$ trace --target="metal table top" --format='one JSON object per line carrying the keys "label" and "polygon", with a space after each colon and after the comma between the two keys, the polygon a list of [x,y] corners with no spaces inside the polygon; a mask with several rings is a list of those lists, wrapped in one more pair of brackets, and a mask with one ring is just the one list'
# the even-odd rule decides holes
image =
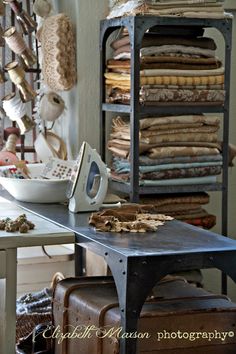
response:
{"label": "metal table top", "polygon": [[21,207],[63,227],[75,232],[79,243],[90,243],[94,242],[108,250],[111,250],[121,254],[125,257],[150,256],[182,254],[190,254],[236,250],[236,241],[219,235],[212,232],[195,227],[175,220],[167,222],[164,226],[160,226],[157,232],[149,233],[118,233],[96,232],[94,228],[88,226],[88,220],[90,213],[82,213],[74,214],[68,210],[67,206],[62,204],[44,204],[24,203],[16,201],[6,192],[1,192],[2,196],[14,202]]}

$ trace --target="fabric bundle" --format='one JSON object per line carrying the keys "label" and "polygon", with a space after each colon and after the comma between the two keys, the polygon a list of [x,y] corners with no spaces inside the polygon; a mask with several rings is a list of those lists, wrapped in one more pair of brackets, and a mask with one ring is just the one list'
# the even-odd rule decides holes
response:
{"label": "fabric bundle", "polygon": [[203,207],[209,203],[209,195],[206,193],[198,193],[190,194],[173,194],[161,196],[149,197],[145,197],[141,198],[140,203],[144,203],[146,205],[153,205],[153,212],[158,213],[162,213],[173,217],[178,220],[197,226],[207,229],[212,228],[216,223],[216,217],[208,213]]}
{"label": "fabric bundle", "polygon": [[[140,185],[171,185],[199,183],[212,183],[216,182],[216,176],[220,174],[222,169],[222,155],[220,154],[221,146],[218,140],[218,131],[220,127],[220,120],[218,117],[201,115],[188,115],[186,116],[176,116],[145,118],[140,120],[139,145],[139,169]],[[130,172],[131,168],[129,159],[130,155],[130,121],[126,118],[117,117],[113,119],[113,126],[108,143],[108,149],[113,153],[111,171],[113,179],[124,182],[128,182],[130,178]]]}
{"label": "fabric bundle", "polygon": [[[225,99],[224,80],[224,68],[219,60],[215,55],[216,47],[214,40],[203,36],[203,29],[194,30],[190,27],[182,28],[178,28],[178,34],[170,35],[172,30],[174,34],[176,29],[167,27],[167,31],[163,33],[159,29],[154,27],[144,34],[140,51],[140,93],[139,100],[142,105],[155,105],[176,104],[185,106],[190,105],[222,105]],[[107,61],[107,71],[104,75],[107,89],[107,103],[116,103],[129,104],[131,97],[131,45],[129,36],[126,30],[123,30],[119,38],[110,44],[114,51],[113,57]]]}
{"label": "fabric bundle", "polygon": [[208,18],[222,18],[230,15],[225,13],[223,8],[224,0],[131,0],[127,1],[121,0],[120,1],[116,1],[109,14],[107,18],[121,17],[127,15],[136,15],[140,14],[142,15],[171,16],[191,17]]}

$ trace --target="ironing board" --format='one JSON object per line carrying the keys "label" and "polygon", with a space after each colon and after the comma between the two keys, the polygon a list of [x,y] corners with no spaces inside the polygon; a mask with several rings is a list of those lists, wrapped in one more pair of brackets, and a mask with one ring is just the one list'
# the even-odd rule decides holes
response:
{"label": "ironing board", "polygon": [[16,290],[17,278],[16,274],[17,258],[17,247],[26,247],[46,245],[54,245],[70,243],[74,243],[75,238],[74,233],[41,218],[29,212],[25,212],[21,208],[1,197],[0,198],[0,218],[7,218],[5,217],[16,218],[21,214],[26,213],[29,220],[33,222],[36,226],[35,229],[26,234],[14,233],[9,233],[4,231],[0,231],[0,354],[11,354],[15,353],[16,309]]}
{"label": "ironing board", "polygon": [[[142,234],[114,234],[99,232],[88,226],[88,213],[74,214],[68,211],[66,205],[50,205],[19,203],[24,209],[32,211],[38,215],[67,228],[75,232],[77,247],[89,250],[104,257],[110,268],[116,284],[121,312],[121,325],[125,332],[135,332],[140,311],[147,296],[158,280],[169,273],[186,270],[209,268],[218,268],[230,276],[236,283],[236,241],[196,227],[177,221],[171,221],[154,233]],[[120,339],[120,354],[136,354],[136,339]]]}

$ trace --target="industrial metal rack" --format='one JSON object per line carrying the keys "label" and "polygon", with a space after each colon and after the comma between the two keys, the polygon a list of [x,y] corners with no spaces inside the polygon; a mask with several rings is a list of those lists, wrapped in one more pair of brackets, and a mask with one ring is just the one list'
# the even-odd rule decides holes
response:
{"label": "industrial metal rack", "polygon": [[[100,146],[102,158],[105,159],[106,151],[106,112],[126,113],[130,114],[130,138],[131,142],[130,153],[130,158],[131,170],[129,183],[111,181],[110,185],[113,190],[124,193],[129,195],[132,202],[138,202],[139,195],[152,194],[211,191],[222,191],[222,234],[227,236],[228,194],[228,167],[229,121],[230,87],[231,49],[232,37],[232,18],[214,19],[163,17],[144,15],[138,15],[106,20],[101,21],[100,32],[100,123],[101,130],[100,141]],[[143,35],[150,28],[156,26],[171,26],[192,26],[217,29],[222,33],[225,43],[225,84],[226,98],[223,105],[208,105],[188,106],[160,104],[156,106],[143,107],[139,101],[140,77],[140,51]],[[139,185],[139,118],[161,114],[193,114],[211,113],[223,113],[223,167],[222,182],[200,185],[170,186],[152,187]],[[131,96],[130,105],[116,104],[109,104],[105,102],[105,83],[104,74],[106,66],[106,46],[107,40],[111,33],[121,27],[127,27],[130,36],[131,48]],[[226,282],[224,279],[223,290],[224,292],[226,288]]]}

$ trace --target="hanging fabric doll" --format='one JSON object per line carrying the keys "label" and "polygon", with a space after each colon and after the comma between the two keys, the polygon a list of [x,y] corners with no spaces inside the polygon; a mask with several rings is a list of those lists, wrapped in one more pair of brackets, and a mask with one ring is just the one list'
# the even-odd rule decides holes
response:
{"label": "hanging fabric doll", "polygon": [[19,161],[18,157],[16,155],[16,145],[19,135],[19,130],[16,128],[9,128],[4,131],[4,132],[7,137],[6,145],[5,146],[1,152],[0,150],[0,166],[14,165],[15,163]]}

